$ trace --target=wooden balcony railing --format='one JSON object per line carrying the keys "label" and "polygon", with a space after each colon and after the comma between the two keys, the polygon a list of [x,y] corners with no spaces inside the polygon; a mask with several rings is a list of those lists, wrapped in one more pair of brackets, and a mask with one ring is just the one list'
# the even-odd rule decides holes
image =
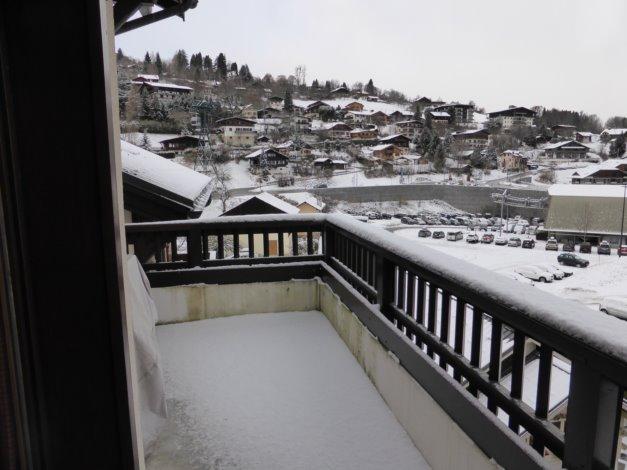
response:
{"label": "wooden balcony railing", "polygon": [[[581,306],[403,239],[381,229],[345,216],[316,214],[221,217],[217,219],[135,224],[126,225],[128,250],[137,254],[152,281],[162,286],[196,282],[227,283],[275,280],[279,271],[286,279],[317,276],[327,282],[363,323],[478,446],[505,468],[544,468],[546,455],[560,460],[565,468],[614,468],[617,453],[619,429],[627,379],[627,322],[601,315]],[[551,373],[555,359],[571,364],[565,427],[559,428],[550,419]],[[531,351],[539,360],[538,377],[530,381],[524,380],[524,370]],[[530,406],[523,400],[523,390],[534,386],[535,403]],[[504,374],[511,376],[508,387],[503,385]]]}

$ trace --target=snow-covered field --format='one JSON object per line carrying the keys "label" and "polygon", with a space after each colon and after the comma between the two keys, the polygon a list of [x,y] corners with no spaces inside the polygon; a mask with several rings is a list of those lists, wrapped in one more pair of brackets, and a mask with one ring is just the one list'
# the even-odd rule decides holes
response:
{"label": "snow-covered field", "polygon": [[[613,249],[612,255],[584,254],[576,253],[589,261],[590,265],[586,268],[571,268],[575,274],[567,278],[549,283],[533,283],[536,287],[564,298],[578,301],[595,309],[604,298],[627,295],[627,259],[618,257]],[[419,228],[408,228],[395,231],[396,235],[415,240],[417,249],[422,245],[432,248],[506,276],[519,278],[513,271],[518,266],[542,263],[549,263],[557,265],[557,251],[545,251],[545,242],[537,241],[535,249],[528,249],[482,244],[468,244],[463,240],[452,242],[441,239],[421,238],[417,236]],[[521,278],[521,282],[531,282]],[[527,236],[511,235],[523,238]]]}
{"label": "snow-covered field", "polygon": [[156,327],[164,366],[169,412],[168,423],[147,466],[150,470],[173,469],[291,469],[428,469],[428,465],[326,318],[319,312],[295,312],[236,316]]}

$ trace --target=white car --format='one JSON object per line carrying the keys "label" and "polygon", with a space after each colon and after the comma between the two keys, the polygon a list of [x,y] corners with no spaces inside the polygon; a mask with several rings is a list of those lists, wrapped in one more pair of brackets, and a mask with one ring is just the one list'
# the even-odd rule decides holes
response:
{"label": "white car", "polygon": [[609,315],[611,315],[623,320],[627,320],[627,298],[622,297],[616,297],[614,298],[606,298],[601,304],[599,308],[600,311]]}
{"label": "white car", "polygon": [[566,277],[568,277],[567,276],[566,272],[559,267],[549,264],[539,264],[534,266],[540,269],[548,272],[552,274],[554,278],[554,280],[560,280]]}
{"label": "white car", "polygon": [[518,274],[523,276],[529,279],[536,281],[548,283],[553,281],[554,277],[552,273],[550,272],[535,266],[522,266],[514,269],[514,271]]}

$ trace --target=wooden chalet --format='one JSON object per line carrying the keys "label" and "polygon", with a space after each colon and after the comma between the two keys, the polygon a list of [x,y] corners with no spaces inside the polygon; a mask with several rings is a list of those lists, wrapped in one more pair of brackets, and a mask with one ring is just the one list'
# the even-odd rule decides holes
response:
{"label": "wooden chalet", "polygon": [[575,171],[572,175],[571,182],[573,184],[627,184],[627,163],[619,163],[615,160],[609,160],[600,165],[600,167],[589,170],[585,169]]}
{"label": "wooden chalet", "polygon": [[363,111],[364,109],[364,105],[356,100],[345,105],[342,109],[346,111]]}
{"label": "wooden chalet", "polygon": [[484,128],[482,129],[476,129],[453,133],[452,137],[456,143],[459,143],[461,147],[469,149],[481,149],[487,147],[490,137],[490,132]]}
{"label": "wooden chalet", "polygon": [[411,139],[405,135],[401,134],[392,135],[385,137],[379,138],[379,143],[384,144],[393,144],[399,147],[408,148],[411,141]]}
{"label": "wooden chalet", "polygon": [[284,167],[288,164],[289,160],[288,156],[287,156],[273,148],[266,148],[264,149],[260,149],[245,156],[244,158],[249,161],[250,166],[266,168]]}
{"label": "wooden chalet", "polygon": [[400,147],[393,144],[381,144],[376,146],[372,147],[372,156],[379,159],[384,160],[392,160],[401,155],[405,154],[406,150]]}
{"label": "wooden chalet", "polygon": [[365,129],[361,128],[357,128],[350,131],[350,135],[351,141],[376,141],[378,138],[378,128],[369,128]]}
{"label": "wooden chalet", "polygon": [[197,136],[189,135],[183,135],[163,140],[160,142],[162,146],[165,151],[181,151],[192,148],[197,148],[205,145],[206,139]]}
{"label": "wooden chalet", "polygon": [[348,163],[343,160],[335,160],[328,157],[322,157],[314,160],[313,164],[315,169],[345,169]]}
{"label": "wooden chalet", "polygon": [[550,126],[553,133],[553,137],[569,139],[573,139],[576,129],[576,127],[572,125],[560,124]]}
{"label": "wooden chalet", "polygon": [[575,133],[575,139],[577,142],[584,143],[591,143],[593,134],[590,132],[579,131]]}
{"label": "wooden chalet", "polygon": [[220,128],[231,127],[240,127],[253,128],[255,124],[255,121],[247,119],[240,117],[228,117],[220,119],[215,122],[216,126]]}
{"label": "wooden chalet", "polygon": [[399,121],[395,123],[397,133],[404,134],[409,136],[414,134],[419,131],[424,127],[424,122],[420,119],[411,119],[409,120]]}
{"label": "wooden chalet", "polygon": [[565,159],[574,160],[586,158],[587,154],[590,150],[589,147],[575,140],[567,140],[546,146],[544,150],[546,158],[557,159]]}
{"label": "wooden chalet", "polygon": [[330,92],[332,96],[348,96],[351,94],[349,89],[348,88],[344,86],[339,86],[341,87],[336,88]]}

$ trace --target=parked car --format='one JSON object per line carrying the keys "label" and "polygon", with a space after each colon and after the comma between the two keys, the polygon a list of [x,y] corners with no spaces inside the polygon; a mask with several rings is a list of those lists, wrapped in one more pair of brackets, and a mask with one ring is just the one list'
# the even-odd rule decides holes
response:
{"label": "parked car", "polygon": [[610,255],[611,253],[611,247],[608,241],[603,241],[598,245],[597,250],[597,252],[600,256],[601,254],[605,255]]}
{"label": "parked car", "polygon": [[627,245],[621,245],[618,249],[618,253],[619,257],[622,256],[627,256]]}
{"label": "parked car", "polygon": [[441,239],[445,238],[445,234],[444,231],[434,231],[432,237],[435,239]]}
{"label": "parked car", "polygon": [[509,239],[507,243],[507,246],[512,247],[520,247],[522,243],[520,238],[516,237],[513,237]]}
{"label": "parked car", "polygon": [[600,311],[606,314],[611,315],[623,320],[627,320],[627,298],[623,297],[618,297],[614,298],[605,298],[599,307]]}
{"label": "parked car", "polygon": [[424,238],[429,237],[431,237],[432,233],[430,230],[426,229],[420,229],[418,233],[418,237]]}
{"label": "parked car", "polygon": [[463,233],[460,231],[450,231],[452,232],[448,232],[446,238],[449,241],[455,241],[462,240],[463,238]]}
{"label": "parked car", "polygon": [[570,242],[566,242],[563,244],[563,248],[562,251],[567,252],[573,252],[575,251],[575,247],[574,243]]}
{"label": "parked car", "polygon": [[418,223],[419,222],[415,219],[411,217],[407,216],[403,217],[400,220],[402,224],[413,225],[417,225]]}
{"label": "parked car", "polygon": [[506,238],[504,237],[496,237],[495,241],[495,245],[504,246],[508,244],[508,242]]}
{"label": "parked car", "polygon": [[591,244],[588,242],[582,242],[579,247],[579,252],[582,253],[591,253]]}
{"label": "parked car", "polygon": [[[565,271],[559,267],[546,263],[534,265],[538,268],[551,273],[555,280],[560,280],[568,276]],[[572,271],[570,273],[572,276]]]}
{"label": "parked car", "polygon": [[553,275],[549,272],[543,269],[539,268],[535,266],[522,266],[514,269],[514,271],[518,274],[532,280],[547,283],[553,281]]}
{"label": "parked car", "polygon": [[535,240],[531,239],[526,239],[522,241],[522,248],[533,249],[535,246]]}
{"label": "parked car", "polygon": [[479,237],[475,234],[468,234],[466,238],[466,242],[469,243],[474,244],[479,243]]}
{"label": "parked car", "polygon": [[494,237],[495,238],[493,234],[484,234],[481,239],[481,243],[486,244],[490,244],[494,241]]}
{"label": "parked car", "polygon": [[573,253],[562,253],[558,255],[557,259],[559,263],[565,265],[569,266],[582,267],[586,267],[589,265],[589,261],[582,258],[578,256]]}
{"label": "parked car", "polygon": [[557,240],[553,237],[550,237],[547,241],[545,246],[545,250],[550,251],[558,251],[559,248]]}

